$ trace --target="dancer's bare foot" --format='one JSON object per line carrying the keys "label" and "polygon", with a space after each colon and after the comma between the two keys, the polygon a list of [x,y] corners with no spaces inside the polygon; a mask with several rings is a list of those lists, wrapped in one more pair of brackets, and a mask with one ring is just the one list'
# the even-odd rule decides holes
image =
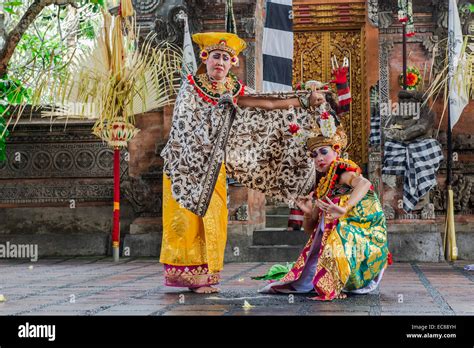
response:
{"label": "dancer's bare foot", "polygon": [[221,290],[219,288],[215,288],[211,286],[202,286],[204,287],[192,288],[188,288],[192,291],[196,293],[203,294],[217,293]]}
{"label": "dancer's bare foot", "polygon": [[341,292],[336,298],[339,299],[343,299],[347,298],[347,294]]}
{"label": "dancer's bare foot", "polygon": [[309,300],[318,301],[331,301],[323,296],[316,296],[314,297],[308,297]]}

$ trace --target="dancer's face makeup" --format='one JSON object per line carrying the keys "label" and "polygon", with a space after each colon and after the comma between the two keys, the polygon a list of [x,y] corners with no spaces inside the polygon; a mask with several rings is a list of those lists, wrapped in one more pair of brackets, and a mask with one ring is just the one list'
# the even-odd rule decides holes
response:
{"label": "dancer's face makeup", "polygon": [[337,158],[338,153],[331,148],[333,147],[327,146],[321,146],[323,147],[319,147],[312,151],[311,156],[313,158],[316,169],[318,171],[323,173],[328,171],[329,167],[333,161]]}
{"label": "dancer's face makeup", "polygon": [[214,50],[209,53],[209,57],[205,61],[208,76],[215,80],[222,81],[227,75],[231,66],[231,57],[227,52],[219,50]]}

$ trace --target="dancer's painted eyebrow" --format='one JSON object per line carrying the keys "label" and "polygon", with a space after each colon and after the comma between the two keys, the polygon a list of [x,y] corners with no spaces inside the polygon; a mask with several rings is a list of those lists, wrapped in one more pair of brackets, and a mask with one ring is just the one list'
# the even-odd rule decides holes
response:
{"label": "dancer's painted eyebrow", "polygon": [[231,58],[226,54],[224,53],[220,54],[222,53],[217,53],[217,52],[213,54],[213,57],[216,59],[220,58],[221,54],[223,58],[225,60],[227,60]]}

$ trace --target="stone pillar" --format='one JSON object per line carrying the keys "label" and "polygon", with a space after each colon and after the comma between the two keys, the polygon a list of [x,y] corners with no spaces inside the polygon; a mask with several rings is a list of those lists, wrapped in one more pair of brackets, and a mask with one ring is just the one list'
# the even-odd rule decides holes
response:
{"label": "stone pillar", "polygon": [[129,166],[129,178],[124,184],[124,194],[133,207],[135,218],[130,225],[130,233],[124,237],[124,256],[158,256],[161,246],[162,226],[162,175],[163,161],[159,155],[164,144],[169,130],[172,108],[166,107],[162,110],[136,116],[136,126],[141,130],[129,144],[130,161]]}

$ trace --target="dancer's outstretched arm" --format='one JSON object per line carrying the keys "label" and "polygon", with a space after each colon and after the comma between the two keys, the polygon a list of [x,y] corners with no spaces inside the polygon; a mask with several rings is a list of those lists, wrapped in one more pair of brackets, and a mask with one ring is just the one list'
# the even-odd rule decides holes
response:
{"label": "dancer's outstretched arm", "polygon": [[353,172],[344,172],[341,176],[340,182],[348,185],[354,188],[354,189],[349,199],[344,207],[338,205],[334,203],[328,199],[324,200],[318,199],[316,202],[317,206],[324,211],[330,213],[334,218],[338,218],[344,215],[351,210],[354,206],[358,204],[361,199],[366,195],[369,190],[371,186],[370,181],[365,178],[361,175],[358,175]]}
{"label": "dancer's outstretched arm", "polygon": [[[282,109],[287,109],[291,106],[296,107],[300,107],[302,106],[298,97],[285,99],[273,98],[258,97],[246,96],[242,96],[238,98],[237,104],[241,107],[255,107],[267,110]],[[323,94],[315,91],[313,91],[310,96],[309,101],[309,106],[318,106],[325,102],[325,98]]]}

